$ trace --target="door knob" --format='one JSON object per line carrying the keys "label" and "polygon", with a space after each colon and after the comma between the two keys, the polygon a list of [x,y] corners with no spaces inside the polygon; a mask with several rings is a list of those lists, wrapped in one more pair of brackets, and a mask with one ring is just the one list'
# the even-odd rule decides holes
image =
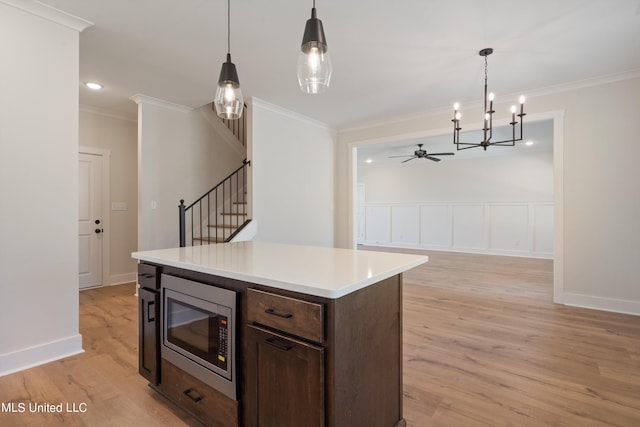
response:
{"label": "door knob", "polygon": [[100,224],[100,220],[98,219],[96,219],[95,222],[95,224]]}
{"label": "door knob", "polygon": [[95,233],[99,234],[99,233],[103,232],[103,229],[96,228],[95,231]]}

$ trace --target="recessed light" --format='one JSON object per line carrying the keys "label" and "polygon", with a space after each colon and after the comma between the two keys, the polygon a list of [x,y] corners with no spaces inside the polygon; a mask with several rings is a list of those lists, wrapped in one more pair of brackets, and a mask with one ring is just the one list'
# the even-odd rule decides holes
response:
{"label": "recessed light", "polygon": [[84,85],[90,89],[95,90],[99,90],[103,88],[103,85],[99,83],[95,82],[85,82]]}
{"label": "recessed light", "polygon": [[525,145],[530,146],[534,144],[533,141],[529,140],[525,142]]}
{"label": "recessed light", "polygon": [[370,159],[366,159],[366,163],[370,164],[374,161],[373,160],[369,158]]}

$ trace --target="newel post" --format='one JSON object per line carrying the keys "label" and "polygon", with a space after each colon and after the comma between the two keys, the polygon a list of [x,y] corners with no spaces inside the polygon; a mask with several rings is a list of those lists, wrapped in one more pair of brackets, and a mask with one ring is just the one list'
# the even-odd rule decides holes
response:
{"label": "newel post", "polygon": [[186,245],[186,238],[185,233],[186,235],[185,228],[186,230],[185,223],[185,209],[184,200],[182,199],[180,200],[179,211],[179,235],[180,247],[185,247]]}

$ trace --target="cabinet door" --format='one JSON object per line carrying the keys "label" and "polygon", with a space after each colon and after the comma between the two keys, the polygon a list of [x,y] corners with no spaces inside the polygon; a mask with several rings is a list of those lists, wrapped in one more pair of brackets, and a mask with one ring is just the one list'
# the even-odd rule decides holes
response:
{"label": "cabinet door", "polygon": [[159,347],[160,343],[159,339],[160,335],[159,294],[140,287],[138,291],[139,301],[139,373],[151,383],[155,385],[159,384],[159,375],[160,367],[159,360],[160,352]]}
{"label": "cabinet door", "polygon": [[247,329],[248,343],[247,353],[246,392],[246,425],[254,427],[324,427],[324,352],[323,348],[266,331],[264,329],[249,325]]}

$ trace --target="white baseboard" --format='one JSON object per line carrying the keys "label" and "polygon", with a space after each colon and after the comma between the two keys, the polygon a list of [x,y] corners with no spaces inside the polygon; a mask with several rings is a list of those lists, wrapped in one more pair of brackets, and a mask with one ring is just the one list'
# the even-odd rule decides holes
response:
{"label": "white baseboard", "polygon": [[516,251],[497,250],[460,247],[456,248],[449,246],[422,245],[416,244],[388,243],[380,242],[363,241],[357,244],[359,245],[385,248],[408,249],[412,249],[428,251],[435,251],[461,253],[465,253],[487,255],[492,255],[518,257],[526,258],[547,259],[553,259],[553,254],[540,252]]}
{"label": "white baseboard", "polygon": [[127,283],[136,282],[137,280],[137,274],[134,270],[134,272],[115,275],[111,275],[109,279],[109,285],[115,285]]}
{"label": "white baseboard", "polygon": [[570,306],[593,309],[612,312],[635,315],[640,315],[640,301],[632,301],[586,295],[570,293],[564,292],[561,303]]}
{"label": "white baseboard", "polygon": [[13,352],[0,355],[0,376],[4,376],[16,372],[84,352],[82,348],[82,336],[78,334],[66,338]]}

